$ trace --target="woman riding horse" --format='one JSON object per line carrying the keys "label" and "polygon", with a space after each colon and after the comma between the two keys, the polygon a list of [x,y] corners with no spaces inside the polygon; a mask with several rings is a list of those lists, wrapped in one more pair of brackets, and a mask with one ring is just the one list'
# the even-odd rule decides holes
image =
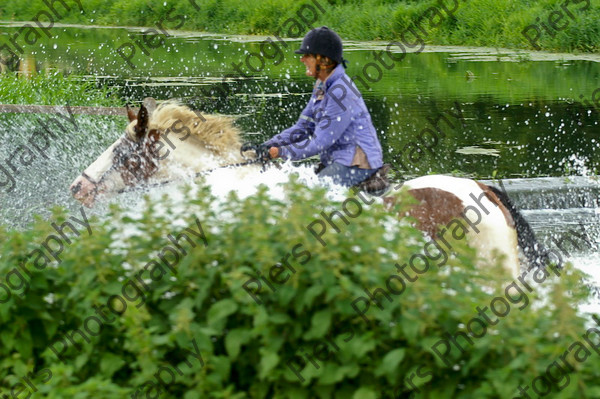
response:
{"label": "woman riding horse", "polygon": [[295,125],[285,130],[264,143],[262,147],[269,154],[262,154],[268,158],[277,158],[297,160],[320,154],[321,162],[318,177],[331,177],[335,183],[346,186],[354,186],[371,177],[382,165],[382,150],[368,110],[359,91],[345,72],[345,61],[342,55],[342,42],[338,34],[324,26],[312,30],[306,34],[299,49],[294,52],[302,55],[300,60],[306,65],[306,75],[313,77],[316,81],[311,98]]}

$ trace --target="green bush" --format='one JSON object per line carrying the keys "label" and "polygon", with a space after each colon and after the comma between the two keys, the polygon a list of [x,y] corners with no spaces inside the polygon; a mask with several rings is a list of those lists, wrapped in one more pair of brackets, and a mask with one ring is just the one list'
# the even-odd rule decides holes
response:
{"label": "green bush", "polygon": [[[454,353],[451,368],[434,355],[430,347],[446,332],[455,333],[496,295],[501,295],[509,279],[498,266],[475,268],[473,251],[461,242],[452,242],[456,252],[442,268],[433,267],[391,302],[383,300],[384,311],[372,305],[369,325],[351,308],[351,302],[367,288],[381,287],[395,270],[394,263],[407,261],[412,254],[420,253],[425,242],[422,234],[375,203],[358,215],[356,202],[345,204],[354,216],[347,225],[336,216],[340,233],[329,227],[323,247],[306,228],[324,212],[344,209],[341,202],[327,200],[324,191],[291,183],[285,190],[286,200],[274,199],[264,189],[243,200],[233,195],[217,201],[207,189],[186,193],[181,200],[147,200],[142,209],[125,211],[114,206],[105,220],[93,220],[91,236],[84,232],[65,247],[60,265],[38,270],[25,263],[32,275],[29,288],[0,305],[0,393],[7,392],[31,372],[31,382],[45,398],[130,397],[138,387],[153,380],[160,366],[183,371],[171,384],[162,386],[162,398],[390,398],[395,388],[404,397],[413,389],[404,381],[416,371],[427,370],[429,377],[412,381],[421,391],[416,398],[514,398],[518,384],[528,384],[585,332],[585,319],[577,315],[576,306],[587,294],[581,287],[580,276],[571,270],[542,284],[549,293],[540,299],[539,289],[530,294],[530,304],[521,311],[515,309],[462,354]],[[64,352],[64,365],[48,347],[96,314],[92,307],[106,305],[112,295],[122,295],[122,288],[170,242],[166,234],[178,235],[187,227],[195,227],[198,219],[207,238],[207,246],[181,243],[187,252],[171,272],[153,282],[144,276],[149,287],[145,301],[132,300],[125,311],[87,343],[80,337],[73,338],[82,345]],[[0,230],[0,280],[54,232],[49,221],[39,220],[26,232]],[[600,396],[600,356],[593,355],[570,374],[571,384],[553,398],[594,398]],[[242,286],[259,271],[268,278],[271,267],[287,258],[295,272],[273,292],[265,282],[256,302]],[[308,362],[300,381],[286,364],[331,338],[340,346],[334,357],[318,362],[319,370]],[[188,356],[194,345],[200,351],[204,365]],[[53,219],[61,223],[70,216],[57,209]]]}

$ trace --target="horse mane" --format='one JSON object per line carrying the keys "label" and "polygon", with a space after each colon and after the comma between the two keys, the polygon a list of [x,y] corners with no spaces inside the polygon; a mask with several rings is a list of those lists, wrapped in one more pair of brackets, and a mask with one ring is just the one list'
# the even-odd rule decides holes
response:
{"label": "horse mane", "polygon": [[[222,155],[232,151],[238,151],[241,145],[239,129],[233,125],[233,119],[229,117],[217,115],[208,115],[204,114],[200,116],[186,106],[182,105],[176,101],[170,100],[161,104],[152,112],[148,126],[149,130],[155,129],[164,134],[165,131],[169,130],[183,137],[187,132],[185,126],[190,130],[192,136],[204,144],[205,148],[212,151],[218,155]],[[133,131],[134,121],[127,127],[127,133],[131,139],[136,136]]]}

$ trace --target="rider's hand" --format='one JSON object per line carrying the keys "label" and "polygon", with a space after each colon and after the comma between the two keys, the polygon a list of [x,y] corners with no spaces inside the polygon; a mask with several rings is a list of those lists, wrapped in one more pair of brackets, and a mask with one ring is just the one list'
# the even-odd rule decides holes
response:
{"label": "rider's hand", "polygon": [[274,159],[279,157],[279,151],[278,147],[270,147],[268,152],[270,156],[270,158]]}

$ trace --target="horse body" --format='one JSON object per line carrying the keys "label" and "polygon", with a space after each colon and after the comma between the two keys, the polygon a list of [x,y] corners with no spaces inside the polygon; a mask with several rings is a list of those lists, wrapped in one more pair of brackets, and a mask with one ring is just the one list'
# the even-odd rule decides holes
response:
{"label": "horse body", "polygon": [[[240,146],[239,133],[228,118],[207,115],[201,118],[188,108],[169,101],[157,107],[153,100],[146,99],[137,116],[129,110],[130,123],[127,127],[125,135],[114,143],[74,181],[70,188],[73,196],[87,206],[91,206],[99,193],[113,193],[152,179],[169,180],[183,169],[199,172],[240,161],[239,150]],[[516,275],[519,269],[515,215],[521,224],[526,223],[511,204],[507,207],[507,197],[495,189],[472,180],[432,174],[404,182],[419,203],[408,213],[417,220],[417,227],[432,237],[439,236],[438,226],[446,224],[448,229],[461,218],[466,226],[471,221],[471,226],[467,228],[469,243],[477,249],[479,256],[489,258],[495,253],[505,255],[505,267]],[[530,245],[527,241],[534,237],[529,228],[529,236],[518,243]]]}
{"label": "horse body", "polygon": [[[512,215],[500,198],[487,186],[474,180],[441,175],[429,175],[406,181],[403,185],[409,188],[408,192],[420,202],[411,209],[409,215],[417,220],[417,227],[432,237],[438,237],[443,240],[445,235],[461,239],[466,235],[468,242],[478,250],[478,256],[489,260],[495,255],[504,256],[504,265],[515,277],[519,271],[519,264],[517,232],[516,226]],[[440,225],[446,226],[440,229]]]}

